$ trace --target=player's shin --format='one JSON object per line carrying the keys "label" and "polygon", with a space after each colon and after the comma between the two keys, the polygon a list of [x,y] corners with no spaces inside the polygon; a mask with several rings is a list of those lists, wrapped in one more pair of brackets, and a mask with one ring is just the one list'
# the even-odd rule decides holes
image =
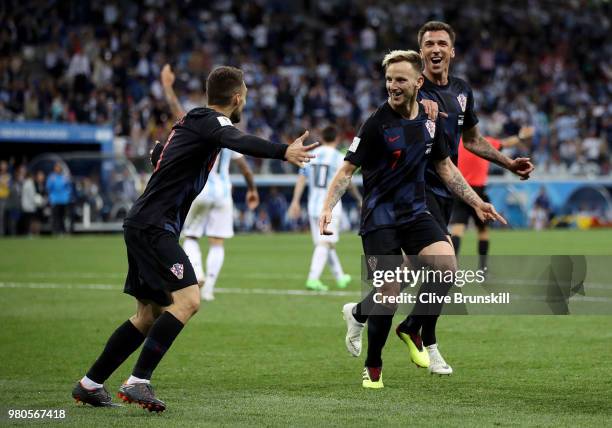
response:
{"label": "player's shin", "polygon": [[485,269],[487,266],[487,261],[489,249],[489,240],[487,239],[485,240],[479,240],[478,243],[479,265],[479,269]]}
{"label": "player's shin", "polygon": [[103,351],[87,373],[86,379],[81,380],[85,382],[84,387],[96,387],[96,384],[103,384],[110,376],[132,353],[138,349],[145,339],[145,336],[134,326],[129,319],[120,326],[115,331],[109,338]]}
{"label": "player's shin", "polygon": [[150,380],[153,372],[177,336],[182,331],[184,324],[171,313],[167,310],[154,323],[145,341],[139,357],[133,371],[132,376],[139,379]]}

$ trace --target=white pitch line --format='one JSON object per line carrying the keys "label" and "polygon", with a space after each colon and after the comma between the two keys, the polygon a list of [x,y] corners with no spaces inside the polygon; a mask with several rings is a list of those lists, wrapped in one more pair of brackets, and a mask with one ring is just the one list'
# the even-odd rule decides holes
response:
{"label": "white pitch line", "polygon": [[[19,273],[19,278],[50,279],[62,279],[64,278],[72,280],[82,279],[86,280],[97,279],[111,280],[116,279],[121,280],[125,279],[125,274],[117,273],[116,274],[108,273],[76,272],[30,272]],[[230,272],[224,272],[222,276],[226,279],[247,280],[251,280],[255,279],[262,280],[302,280],[305,275],[297,274],[285,274],[269,272],[264,273],[256,272],[241,274]],[[516,279],[500,277],[496,278],[491,278],[497,287],[514,286],[548,287],[550,282],[543,280],[536,280]],[[602,290],[612,290],[612,283],[597,283],[586,281],[585,289]],[[16,273],[0,272],[0,278],[4,278],[11,279],[17,277]],[[305,292],[308,294],[315,294],[311,292]]]}
{"label": "white pitch line", "polygon": [[[251,289],[247,288],[215,288],[215,293],[226,294],[245,294],[268,295],[305,296],[355,296],[361,293],[357,291],[339,291],[317,292],[305,290],[293,289],[267,289],[255,288]],[[108,284],[76,284],[54,283],[22,282],[0,282],[0,288],[49,289],[70,289],[93,290],[103,290],[120,291],[123,289],[116,285]]]}
{"label": "white pitch line", "polygon": [[[325,292],[317,292],[299,289],[273,289],[251,288],[216,288],[215,292],[221,294],[241,294],[264,295],[291,296],[306,296],[311,297],[315,296],[350,297],[361,295],[360,291],[338,291],[334,290]],[[123,289],[115,284],[77,284],[55,283],[25,282],[0,282],[0,289],[14,289],[18,288],[33,289],[64,289],[116,291],[120,291]],[[607,303],[612,302],[612,298],[600,296],[572,296],[571,300],[575,302],[578,301],[586,302]],[[533,296],[518,296],[514,295],[512,299],[521,300],[538,300],[538,298]],[[545,297],[541,296],[542,300]]]}

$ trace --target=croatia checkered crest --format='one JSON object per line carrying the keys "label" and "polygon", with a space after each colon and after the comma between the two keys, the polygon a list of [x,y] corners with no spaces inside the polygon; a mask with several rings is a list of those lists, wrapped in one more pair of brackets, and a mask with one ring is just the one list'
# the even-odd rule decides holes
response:
{"label": "croatia checkered crest", "polygon": [[462,112],[465,112],[467,104],[467,98],[465,94],[462,93],[457,96],[457,99],[460,105]]}
{"label": "croatia checkered crest", "polygon": [[431,121],[432,120],[427,120],[426,124],[425,124],[431,138],[434,138],[435,134],[436,126],[435,122]]}
{"label": "croatia checkered crest", "polygon": [[170,269],[173,274],[180,280],[181,279],[183,279],[184,269],[184,268],[183,264],[175,263]]}

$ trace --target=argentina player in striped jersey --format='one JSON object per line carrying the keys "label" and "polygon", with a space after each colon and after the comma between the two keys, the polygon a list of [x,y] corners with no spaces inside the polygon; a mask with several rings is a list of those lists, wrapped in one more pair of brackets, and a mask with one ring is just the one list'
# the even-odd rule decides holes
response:
{"label": "argentina player in striped jersey", "polygon": [[[335,278],[338,288],[346,288],[351,280],[350,275],[344,273],[336,251],[336,245],[339,239],[340,220],[342,213],[341,200],[334,209],[334,218],[330,225],[333,235],[325,236],[319,234],[319,217],[328,188],[332,178],[343,163],[345,157],[337,148],[340,141],[337,130],[334,126],[328,126],[322,130],[322,145],[312,152],[317,156],[316,160],[300,170],[289,209],[289,217],[294,219],[299,217],[301,213],[300,200],[307,184],[308,186],[308,217],[314,245],[309,274],[306,283],[306,288],[315,291],[327,291],[329,287],[321,282],[320,277],[326,263],[327,263]],[[361,196],[355,186],[351,185],[349,189],[357,202],[361,206]]]}
{"label": "argentina player in striped jersey", "polygon": [[[253,174],[242,154],[226,149],[222,149],[209,173],[207,185],[193,202],[186,219],[183,231],[184,238],[183,247],[195,271],[198,283],[201,288],[201,299],[207,301],[214,300],[214,288],[224,261],[224,240],[233,237],[233,209],[232,188],[229,171],[230,161],[234,161],[238,166],[247,184],[246,203],[248,209],[253,210],[259,205],[259,199],[258,192],[254,182]],[[178,119],[184,116],[185,112],[174,91],[173,86],[176,77],[167,63],[163,68],[161,74],[161,80],[164,94],[174,116]],[[208,238],[209,247],[206,262],[206,273],[204,273],[201,250],[199,240],[205,234]]]}

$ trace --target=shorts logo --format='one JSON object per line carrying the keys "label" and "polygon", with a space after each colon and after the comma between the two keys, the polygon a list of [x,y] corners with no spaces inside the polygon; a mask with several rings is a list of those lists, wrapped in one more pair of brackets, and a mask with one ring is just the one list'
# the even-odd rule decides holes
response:
{"label": "shorts logo", "polygon": [[429,134],[431,138],[434,138],[435,134],[436,126],[435,122],[432,121],[428,119],[425,124]]}
{"label": "shorts logo", "polygon": [[360,138],[355,136],[348,150],[354,153],[357,149],[360,143]]}
{"label": "shorts logo", "polygon": [[462,93],[458,95],[457,98],[458,101],[462,111],[465,112],[467,103],[467,97],[465,96],[466,95]]}
{"label": "shorts logo", "polygon": [[372,256],[367,259],[367,261],[368,265],[373,272],[376,268],[377,264],[377,258],[373,256]]}
{"label": "shorts logo", "polygon": [[173,274],[180,280],[183,279],[184,269],[184,268],[183,264],[175,263],[170,269]]}

